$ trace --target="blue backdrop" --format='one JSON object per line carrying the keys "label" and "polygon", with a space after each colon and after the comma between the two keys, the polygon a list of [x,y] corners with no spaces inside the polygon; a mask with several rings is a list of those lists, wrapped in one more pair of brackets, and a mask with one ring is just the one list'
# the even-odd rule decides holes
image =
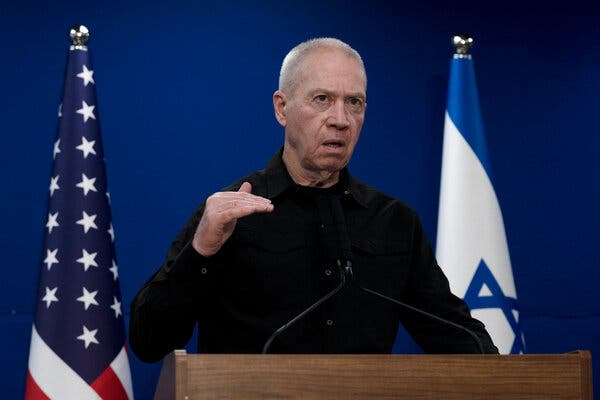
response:
{"label": "blue backdrop", "polygon": [[[283,132],[274,119],[271,100],[282,56],[296,43],[314,36],[336,36],[348,42],[362,54],[369,75],[368,108],[362,135],[350,167],[355,176],[412,205],[419,212],[431,242],[435,244],[442,142],[451,34],[466,30],[475,36],[474,59],[495,184],[504,217],[528,350],[533,353],[555,353],[584,348],[600,355],[600,323],[598,234],[600,193],[596,155],[600,144],[598,109],[600,92],[600,4],[573,1],[563,6],[432,1],[419,5],[409,2],[304,1],[300,2],[263,1],[132,3],[109,1],[79,3],[22,1],[0,7],[0,90],[2,153],[0,160],[2,179],[0,247],[6,277],[0,281],[0,337],[4,359],[0,367],[5,399],[23,396],[32,319],[40,264],[55,130],[70,25],[84,22],[90,29],[101,124],[103,132],[124,310],[140,287],[162,261],[170,243],[191,212],[206,196],[246,173],[261,168],[282,143]],[[145,365],[130,354],[135,393],[139,399],[151,397],[160,365]]]}

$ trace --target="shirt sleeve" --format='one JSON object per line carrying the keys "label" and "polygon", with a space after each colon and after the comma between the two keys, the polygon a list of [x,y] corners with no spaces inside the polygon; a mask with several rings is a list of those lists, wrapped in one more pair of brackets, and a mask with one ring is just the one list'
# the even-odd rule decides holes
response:
{"label": "shirt sleeve", "polygon": [[138,293],[131,304],[130,315],[129,338],[131,348],[138,358],[146,362],[157,362],[174,349],[183,348],[191,337],[201,309],[197,306],[210,297],[211,281],[215,266],[215,256],[205,258],[193,248],[191,241],[205,206],[201,206],[193,215],[172,244],[165,261]]}
{"label": "shirt sleeve", "polygon": [[[411,304],[434,315],[453,322],[473,332],[478,338],[483,348],[484,353],[497,354],[498,350],[492,341],[483,324],[471,316],[469,308],[464,301],[451,293],[448,280],[438,265],[431,247],[425,235],[418,217],[414,213],[412,230],[409,291],[407,301]],[[411,312],[403,322],[410,334],[426,353],[481,353],[476,340],[463,330],[438,321],[430,317],[423,316]]]}

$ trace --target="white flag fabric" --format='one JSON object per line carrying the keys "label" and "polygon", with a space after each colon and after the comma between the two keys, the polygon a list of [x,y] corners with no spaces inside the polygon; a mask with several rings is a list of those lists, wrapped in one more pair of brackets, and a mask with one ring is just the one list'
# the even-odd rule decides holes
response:
{"label": "white flag fabric", "polygon": [[447,109],[445,120],[436,256],[439,263],[449,280],[452,292],[465,300],[471,309],[473,316],[483,322],[501,354],[525,353],[525,346],[516,305],[517,297],[502,214],[494,188],[479,104],[473,64],[470,56],[455,56],[451,62]]}

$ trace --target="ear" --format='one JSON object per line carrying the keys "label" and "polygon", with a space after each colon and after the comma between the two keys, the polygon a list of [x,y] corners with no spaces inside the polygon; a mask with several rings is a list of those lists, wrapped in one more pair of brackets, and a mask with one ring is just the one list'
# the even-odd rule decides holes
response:
{"label": "ear", "polygon": [[286,126],[286,112],[287,98],[285,94],[278,90],[273,93],[273,103],[275,116],[280,125],[284,127]]}

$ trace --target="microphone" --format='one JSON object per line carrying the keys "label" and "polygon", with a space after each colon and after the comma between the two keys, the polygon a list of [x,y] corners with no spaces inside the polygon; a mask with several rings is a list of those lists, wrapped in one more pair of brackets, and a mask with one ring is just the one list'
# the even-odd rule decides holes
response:
{"label": "microphone", "polygon": [[363,287],[362,285],[358,284],[359,289],[366,292],[374,295],[411,311],[422,315],[435,320],[442,323],[453,327],[469,334],[478,347],[480,354],[485,354],[482,343],[478,336],[474,332],[467,328],[461,325],[428,312],[395,299],[368,288]]}
{"label": "microphone", "polygon": [[330,201],[324,198],[317,199],[322,222],[333,229],[336,233],[330,232],[323,233],[323,241],[326,245],[326,250],[330,257],[334,256],[337,258],[336,263],[340,272],[340,284],[278,329],[270,336],[263,347],[262,354],[266,354],[274,339],[315,309],[336,294],[345,286],[354,283],[360,290],[392,303],[405,309],[467,333],[477,345],[479,352],[485,354],[481,340],[473,331],[461,325],[378,292],[362,285],[354,279],[353,269],[351,243],[346,225],[342,207],[338,197],[332,197]]}
{"label": "microphone", "polygon": [[314,303],[293,318],[288,322],[279,328],[270,336],[266,342],[263,347],[262,354],[267,354],[270,346],[274,339],[289,328],[291,326],[308,314],[337,293],[346,285],[346,274],[342,270],[341,263],[338,259],[338,266],[340,269],[340,282],[337,287],[332,290],[319,299]]}
{"label": "microphone", "polygon": [[[353,277],[352,264],[353,254],[352,256],[351,244],[341,204],[336,197],[331,203],[332,207],[332,213],[339,237],[340,248],[346,261],[344,272],[348,281],[351,282]],[[376,291],[362,286],[359,282],[355,281],[358,288],[365,292],[376,296],[403,308],[437,321],[467,333],[477,345],[480,353],[485,354],[482,343],[478,336],[471,330],[461,325],[433,314],[421,309],[380,293]]]}

